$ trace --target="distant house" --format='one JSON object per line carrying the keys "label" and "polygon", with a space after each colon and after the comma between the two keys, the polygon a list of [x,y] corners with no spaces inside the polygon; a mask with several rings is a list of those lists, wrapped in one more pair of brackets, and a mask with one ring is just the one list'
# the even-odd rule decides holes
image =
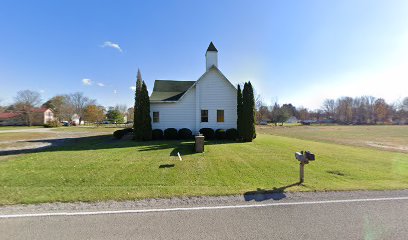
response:
{"label": "distant house", "polygon": [[21,126],[26,125],[26,120],[22,113],[6,112],[2,112],[4,113],[0,113],[0,126]]}
{"label": "distant house", "polygon": [[205,55],[206,59],[206,70],[197,81],[155,80],[153,91],[150,97],[150,106],[153,129],[159,129],[174,128],[178,129],[185,128],[189,128],[193,133],[197,133],[201,128],[226,129],[231,128],[236,128],[237,116],[237,107],[236,97],[237,91],[235,87],[223,74],[218,67],[218,51],[211,41]]}
{"label": "distant house", "polygon": [[[26,125],[28,124],[27,120],[27,116],[25,113],[19,112],[6,112],[4,113],[0,113],[0,125],[5,126],[19,126]],[[54,114],[52,110],[53,109],[45,108],[35,108],[31,110],[31,125],[42,125],[52,120],[54,120]]]}
{"label": "distant house", "polygon": [[80,125],[84,124],[84,121],[81,121],[80,123],[80,116],[77,114],[73,114],[71,117],[71,123],[75,125]]}
{"label": "distant house", "polygon": [[54,113],[52,109],[48,108],[37,108],[32,110],[32,125],[41,125],[45,124],[50,121],[53,121],[54,119]]}
{"label": "distant house", "polygon": [[286,122],[287,123],[298,123],[299,120],[294,116],[290,117]]}

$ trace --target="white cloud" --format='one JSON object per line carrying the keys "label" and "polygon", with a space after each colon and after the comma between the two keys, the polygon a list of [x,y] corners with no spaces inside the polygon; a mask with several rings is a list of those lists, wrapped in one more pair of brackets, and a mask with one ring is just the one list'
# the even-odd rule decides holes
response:
{"label": "white cloud", "polygon": [[122,50],[120,46],[119,45],[119,44],[108,41],[105,41],[101,46],[102,48],[106,48],[107,47],[116,49],[120,52],[122,52]]}
{"label": "white cloud", "polygon": [[38,91],[41,93],[45,93],[45,90],[42,89]]}
{"label": "white cloud", "polygon": [[82,78],[82,83],[85,85],[92,85],[92,83],[91,79],[84,78],[83,80]]}
{"label": "white cloud", "polygon": [[97,83],[98,86],[103,87],[106,85],[102,83]]}
{"label": "white cloud", "polygon": [[117,90],[113,90],[113,93],[116,94],[117,94]]}
{"label": "white cloud", "polygon": [[132,86],[129,88],[133,91],[135,91],[136,90],[136,86]]}

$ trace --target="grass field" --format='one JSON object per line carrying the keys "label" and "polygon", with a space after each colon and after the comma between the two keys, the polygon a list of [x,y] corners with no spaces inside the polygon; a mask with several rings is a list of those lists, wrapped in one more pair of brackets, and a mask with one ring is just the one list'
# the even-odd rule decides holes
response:
{"label": "grass field", "polygon": [[306,126],[284,127],[279,126],[275,127],[259,127],[257,132],[262,133],[288,137],[323,142],[327,142],[355,146],[375,148],[380,150],[395,151],[408,153],[408,126],[388,126],[384,125],[374,126],[343,126],[335,125],[333,126]]}
{"label": "grass field", "polygon": [[43,128],[43,126],[29,126],[31,127],[27,126],[0,126],[0,133],[3,130],[13,130],[28,129]]}
{"label": "grass field", "polygon": [[[68,145],[49,149],[43,152],[29,154],[11,158],[0,162],[0,204],[81,201],[126,200],[162,197],[241,194],[266,191],[306,191],[351,190],[365,189],[372,190],[408,188],[408,154],[363,147],[353,147],[330,141],[326,143],[319,139],[303,140],[296,136],[289,137],[267,134],[264,129],[260,129],[256,140],[251,143],[226,143],[208,142],[205,153],[192,154],[193,142],[167,141],[141,143],[113,140],[111,136],[98,136],[82,138]],[[306,166],[306,180],[304,185],[297,185],[299,167],[294,157],[294,151],[307,150],[317,153],[317,160]],[[184,161],[178,161],[177,152],[181,153]],[[364,142],[366,138],[364,133],[360,133]],[[390,135],[394,135],[394,131],[390,130]]]}
{"label": "grass field", "polygon": [[106,127],[102,126],[98,127],[94,126],[71,126],[69,127],[63,127],[53,128],[52,131],[55,131],[59,132],[63,131],[64,132],[112,132],[119,129],[123,129],[124,128],[110,127]]}

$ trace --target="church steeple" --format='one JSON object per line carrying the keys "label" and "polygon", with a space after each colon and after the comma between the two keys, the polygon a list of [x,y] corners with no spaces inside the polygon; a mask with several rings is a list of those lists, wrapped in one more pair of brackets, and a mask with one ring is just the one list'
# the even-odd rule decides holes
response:
{"label": "church steeple", "polygon": [[206,71],[212,67],[213,66],[218,67],[218,51],[214,45],[213,42],[210,42],[209,47],[208,47],[205,55],[206,57]]}
{"label": "church steeple", "polygon": [[208,48],[207,49],[207,53],[209,51],[213,51],[218,52],[218,51],[214,45],[213,42],[210,42],[210,44]]}

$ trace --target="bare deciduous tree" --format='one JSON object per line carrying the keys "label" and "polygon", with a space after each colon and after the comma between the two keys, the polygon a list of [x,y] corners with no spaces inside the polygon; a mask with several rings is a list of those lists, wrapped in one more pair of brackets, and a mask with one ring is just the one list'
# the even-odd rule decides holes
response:
{"label": "bare deciduous tree", "polygon": [[87,106],[92,105],[96,105],[96,100],[92,99],[90,99],[87,97],[81,92],[77,92],[72,94],[71,94],[68,96],[69,102],[73,109],[75,113],[79,115],[79,124],[81,124],[84,114],[84,112]]}
{"label": "bare deciduous tree", "polygon": [[35,91],[28,90],[18,91],[14,100],[15,100],[14,106],[16,110],[24,114],[26,121],[27,125],[31,126],[32,124],[32,109],[39,106],[41,99],[40,93],[39,93]]}

